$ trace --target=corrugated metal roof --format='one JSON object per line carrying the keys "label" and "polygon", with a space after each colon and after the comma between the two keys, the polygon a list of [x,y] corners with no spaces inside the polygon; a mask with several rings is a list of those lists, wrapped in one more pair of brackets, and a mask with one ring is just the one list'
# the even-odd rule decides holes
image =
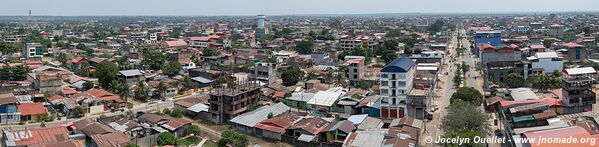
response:
{"label": "corrugated metal roof", "polygon": [[201,83],[211,83],[212,81],[212,80],[204,78],[205,77],[195,77],[190,79],[197,81]]}
{"label": "corrugated metal roof", "polygon": [[535,120],[533,116],[531,115],[524,115],[526,116],[515,117],[512,119],[514,123],[515,121],[516,123],[519,122],[526,121]]}
{"label": "corrugated metal roof", "polygon": [[207,112],[209,108],[209,106],[205,104],[199,103],[200,104],[196,104],[188,108],[186,109],[188,110],[196,113],[203,112],[201,111]]}
{"label": "corrugated metal roof", "polygon": [[142,72],[140,70],[134,69],[136,70],[127,70],[119,71],[119,73],[123,75],[128,77],[131,76],[137,76],[142,75]]}
{"label": "corrugated metal roof", "polygon": [[584,67],[582,68],[577,68],[565,69],[566,73],[569,75],[587,74],[597,73],[594,68],[590,67]]}
{"label": "corrugated metal roof", "polygon": [[230,120],[230,122],[250,127],[254,127],[258,122],[268,119],[268,115],[271,113],[275,116],[283,113],[290,110],[290,107],[282,103],[278,103],[273,105],[267,106],[263,106],[255,110],[250,112],[244,113]]}
{"label": "corrugated metal roof", "polygon": [[318,91],[314,96],[314,97],[307,102],[308,104],[324,106],[330,107],[331,106],[338,100],[343,93],[341,92],[323,91]]}
{"label": "corrugated metal roof", "polygon": [[381,71],[382,72],[406,72],[410,70],[415,64],[415,63],[412,59],[404,57],[400,58],[397,58],[395,59],[384,67]]}

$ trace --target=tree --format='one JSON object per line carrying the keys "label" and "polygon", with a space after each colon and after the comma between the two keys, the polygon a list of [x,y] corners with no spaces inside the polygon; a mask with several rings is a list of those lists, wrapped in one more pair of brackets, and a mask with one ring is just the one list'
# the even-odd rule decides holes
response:
{"label": "tree", "polygon": [[357,82],[356,81],[355,87],[357,88],[364,89],[366,90],[371,88],[372,87],[372,83],[368,81],[361,80]]}
{"label": "tree", "polygon": [[317,78],[317,75],[315,73],[311,72],[309,72],[306,76],[306,80],[312,80]]}
{"label": "tree", "polygon": [[139,145],[132,143],[128,144],[123,147],[139,147]]}
{"label": "tree", "polygon": [[182,68],[180,63],[178,61],[175,61],[171,62],[166,66],[163,67],[162,70],[164,74],[169,76],[171,77],[179,74],[179,70],[180,72]]}
{"label": "tree", "polygon": [[117,93],[118,95],[126,101],[127,101],[129,96],[130,96],[131,92],[130,91],[129,85],[125,83],[121,84],[120,83],[120,88],[118,88]]}
{"label": "tree", "polygon": [[135,97],[138,99],[142,100],[146,100],[148,96],[148,88],[146,88],[146,86],[144,82],[145,81],[139,81],[137,85],[137,91],[135,91]]}
{"label": "tree", "polygon": [[166,56],[161,52],[156,49],[144,48],[142,50],[143,59],[141,63],[143,65],[152,70],[157,70],[161,69],[163,65],[165,65]]}
{"label": "tree", "polygon": [[76,107],[72,110],[71,115],[72,116],[76,118],[79,118],[84,116],[85,112],[85,111],[82,107],[78,106]]}
{"label": "tree", "polygon": [[203,56],[216,56],[217,54],[218,53],[214,50],[209,48],[206,48],[202,50]]}
{"label": "tree", "polygon": [[535,75],[528,77],[527,82],[528,80],[530,84],[531,83],[533,88],[543,92],[545,92],[548,90],[552,89],[556,89],[560,87],[561,82],[559,76],[555,75],[551,75],[542,74],[538,75]]}
{"label": "tree", "polygon": [[521,87],[525,85],[526,83],[526,79],[525,81],[524,77],[517,73],[509,73],[507,77],[506,82],[505,82],[508,87],[513,88]]}
{"label": "tree", "polygon": [[164,94],[167,90],[167,88],[166,84],[162,81],[160,81],[158,85],[158,88],[157,89],[159,93],[159,96],[162,98],[164,98]]}
{"label": "tree", "polygon": [[189,76],[185,76],[183,79],[182,83],[182,87],[181,90],[185,90],[192,89],[197,87],[197,84],[194,82],[192,80]]}
{"label": "tree", "polygon": [[476,106],[478,106],[482,104],[483,100],[483,95],[476,89],[469,87],[460,87],[456,92],[452,94],[451,99],[450,99],[452,103],[457,100],[461,100],[465,102],[467,102]]}
{"label": "tree", "polygon": [[[337,72],[334,76],[333,78],[334,80],[333,82],[335,86],[339,86],[344,87],[347,83],[345,73],[341,72]],[[345,70],[340,70],[343,71]]]}
{"label": "tree", "polygon": [[164,133],[160,133],[157,139],[157,144],[161,146],[168,145],[175,145],[176,140],[174,135],[169,132],[162,132]]}
{"label": "tree", "polygon": [[17,80],[22,81],[20,80],[25,80],[26,78],[27,73],[29,73],[29,68],[26,67],[22,65],[18,65],[18,66],[12,68],[11,70],[12,74],[12,78],[13,80]]}
{"label": "tree", "polygon": [[[475,136],[484,137],[486,133],[490,130],[486,115],[479,109],[477,107],[479,106],[457,99],[459,100],[452,101],[448,107],[446,116],[442,120],[442,129],[446,132],[443,138],[448,138],[455,137],[459,136],[463,138],[471,138],[471,141]],[[443,146],[455,146],[446,144]],[[463,115],[467,113],[469,115]]]}
{"label": "tree", "polygon": [[300,41],[298,42],[297,42],[295,47],[297,52],[300,54],[311,54],[313,51],[313,42],[311,41]]}
{"label": "tree", "polygon": [[281,76],[283,81],[283,85],[288,86],[292,86],[298,83],[301,79],[302,76],[303,78],[303,71],[301,71],[301,69],[297,67],[287,67],[283,72]]}
{"label": "tree", "polygon": [[192,125],[189,129],[189,133],[194,135],[195,136],[199,136],[201,132],[201,129],[196,125]]}
{"label": "tree", "polygon": [[172,111],[170,110],[172,109],[166,108],[164,110],[163,108],[162,114],[170,115]]}
{"label": "tree", "polygon": [[267,117],[269,119],[275,116],[274,115],[272,112],[268,114]]}
{"label": "tree", "polygon": [[94,87],[94,86],[93,82],[87,81],[85,82],[84,82],[82,86],[83,86],[83,90],[87,91],[88,90]]}
{"label": "tree", "polygon": [[113,80],[116,80],[116,78],[118,71],[118,67],[114,63],[106,61],[102,61],[104,62],[99,63],[96,68],[96,74],[95,74],[98,79],[99,82],[102,87],[106,88],[110,85]]}
{"label": "tree", "polygon": [[7,66],[3,66],[5,67],[0,68],[0,81],[7,81],[11,80],[12,76],[12,74],[11,69]]}
{"label": "tree", "polygon": [[381,58],[385,63],[389,63],[395,59],[397,58],[397,56],[395,52],[391,51],[387,51]]}
{"label": "tree", "polygon": [[179,109],[173,109],[170,114],[170,116],[178,118],[181,118],[183,115],[183,111]]}
{"label": "tree", "polygon": [[459,66],[461,70],[461,72],[463,72],[466,76],[466,73],[470,70],[470,66],[469,65],[464,62],[466,61],[462,61],[462,62],[461,66]]}
{"label": "tree", "polygon": [[[455,87],[459,87],[461,85],[462,79],[462,74],[460,68],[457,68],[454,75],[453,79],[454,85]],[[460,67],[459,63],[458,65],[455,65],[459,67]]]}
{"label": "tree", "polygon": [[222,147],[227,146],[241,147],[245,147],[248,145],[249,141],[247,137],[243,134],[238,133],[230,130],[226,130],[222,133],[221,134],[221,138],[218,142],[218,146]]}

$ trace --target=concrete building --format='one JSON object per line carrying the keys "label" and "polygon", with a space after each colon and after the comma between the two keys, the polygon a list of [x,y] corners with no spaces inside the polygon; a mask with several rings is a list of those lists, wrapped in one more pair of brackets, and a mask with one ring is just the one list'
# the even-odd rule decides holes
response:
{"label": "concrete building", "polygon": [[510,46],[502,45],[501,47],[497,48],[489,44],[483,44],[480,48],[480,53],[481,63],[484,69],[483,71],[487,76],[484,80],[490,80],[496,82],[505,82],[507,76],[511,73],[517,73],[521,75],[526,78],[528,74],[525,74],[525,71],[528,71],[528,65],[522,61],[522,51],[520,51],[516,45],[508,45]]}
{"label": "concrete building", "polygon": [[562,78],[562,102],[565,107],[565,113],[576,113],[586,111],[591,111],[593,108],[593,104],[597,103],[596,102],[596,95],[593,89],[593,78],[590,76],[598,73],[591,67],[586,67],[582,68],[565,69]]}
{"label": "concrete building", "polygon": [[43,56],[42,49],[43,51],[43,46],[39,43],[27,43],[23,44],[21,53],[23,58],[40,58]]}
{"label": "concrete building", "polygon": [[244,81],[231,86],[224,86],[220,88],[211,89],[210,94],[210,99],[207,101],[210,103],[210,107],[209,111],[211,115],[208,119],[214,123],[220,124],[229,122],[229,120],[239,115],[249,109],[257,105],[260,98],[260,86],[257,82],[251,81]]}
{"label": "concrete building", "polygon": [[119,79],[122,83],[125,83],[129,85],[135,85],[141,80],[143,80],[143,74],[140,70],[134,69],[136,70],[127,70],[119,71],[118,75]]}
{"label": "concrete building", "polygon": [[551,25],[550,28],[550,34],[557,36],[558,36],[564,33],[564,27],[565,29],[564,25],[554,24],[555,25]]}
{"label": "concrete building", "polygon": [[380,73],[380,96],[382,100],[381,105],[381,118],[386,119],[390,119],[399,118],[403,117],[407,115],[407,96],[412,88],[413,78],[416,69],[415,62],[411,59],[403,57],[404,58],[398,58],[394,60],[383,68]]}
{"label": "concrete building", "polygon": [[556,52],[538,52],[533,56],[531,56],[527,58],[530,62],[529,66],[532,68],[529,68],[526,74],[528,75],[535,74],[546,74],[555,72],[559,72],[563,70],[563,65],[564,63],[562,58],[560,58]]}
{"label": "concrete building", "polygon": [[560,45],[560,46],[566,48],[560,50],[563,51],[564,55],[566,55],[566,60],[573,62],[579,62],[587,58],[588,51],[586,50],[584,45],[582,45],[572,42],[568,43],[565,43]]}
{"label": "concrete building", "polygon": [[276,80],[276,65],[268,63],[260,63],[262,64],[258,64],[248,69],[249,76],[248,74],[249,79],[253,81],[256,80],[269,84],[271,84],[275,82]]}
{"label": "concrete building", "polygon": [[345,64],[343,65],[347,66],[347,70],[346,72],[349,82],[349,83],[351,86],[355,86],[355,84],[363,78],[365,73],[365,69],[366,69],[364,64],[365,58],[361,56],[360,57],[362,58],[358,58],[350,59],[346,60]]}
{"label": "concrete building", "polygon": [[[483,45],[484,44],[489,44],[492,46],[497,48],[500,47],[501,43],[501,32],[499,31],[477,31],[475,34],[474,41],[474,45],[477,47],[479,47]],[[479,50],[473,47],[475,55],[481,56]]]}

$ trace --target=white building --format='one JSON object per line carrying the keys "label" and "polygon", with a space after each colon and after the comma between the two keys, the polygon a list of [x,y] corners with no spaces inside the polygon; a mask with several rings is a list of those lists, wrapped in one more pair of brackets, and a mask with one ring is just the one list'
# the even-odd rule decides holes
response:
{"label": "white building", "polygon": [[359,56],[356,58],[349,58],[346,56],[345,64],[347,67],[347,71],[346,71],[350,85],[355,86],[356,83],[364,77],[364,73],[365,67],[364,63],[365,59],[363,56]]}
{"label": "white building", "polygon": [[383,68],[380,73],[380,94],[382,98],[381,105],[381,118],[388,119],[401,118],[407,115],[407,96],[412,88],[413,79],[416,68],[415,63],[412,59],[402,57],[394,60]]}
{"label": "white building", "polygon": [[527,57],[527,58],[530,62],[532,68],[524,75],[539,74],[544,73],[546,74],[555,72],[555,71],[559,72],[563,70],[563,65],[564,63],[562,58],[558,56],[559,55],[555,52],[538,52],[533,56]]}

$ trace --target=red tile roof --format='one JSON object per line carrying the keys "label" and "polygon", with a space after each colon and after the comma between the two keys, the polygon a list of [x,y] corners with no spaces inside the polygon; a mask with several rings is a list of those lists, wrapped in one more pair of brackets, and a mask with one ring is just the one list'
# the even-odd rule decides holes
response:
{"label": "red tile roof", "polygon": [[41,114],[48,113],[47,109],[44,107],[43,103],[24,103],[17,106],[18,110],[22,113],[20,114],[24,116],[29,115]]}
{"label": "red tile roof", "polygon": [[492,50],[497,49],[495,47],[490,44],[485,44],[481,45],[480,49],[483,50]]}
{"label": "red tile roof", "polygon": [[68,95],[77,93],[77,91],[72,89],[63,89],[61,92],[63,93],[61,94]]}
{"label": "red tile roof", "polygon": [[[577,126],[571,126],[573,127],[568,127],[546,130],[526,132],[522,135],[527,138],[537,138],[537,140],[541,140],[541,138],[547,138],[556,139],[558,138],[563,139],[572,138],[576,138],[579,140],[592,138],[591,134],[588,131],[581,127]],[[566,146],[587,147],[591,147],[592,145],[587,142],[583,143],[562,143],[550,142],[552,143],[544,142],[539,142],[535,143],[530,143],[531,147],[561,147]]]}
{"label": "red tile roof", "polygon": [[273,96],[273,97],[278,98],[284,98],[286,93],[281,91],[278,91],[274,93]]}
{"label": "red tile roof", "polygon": [[530,48],[533,49],[545,49],[545,47],[546,46],[537,44],[535,45],[530,45]]}
{"label": "red tile roof", "polygon": [[103,134],[96,134],[91,136],[92,140],[99,146],[101,147],[105,147],[114,146],[112,147],[120,146],[124,146],[130,143],[131,141],[131,139],[125,134],[121,132],[111,132],[113,133]]}
{"label": "red tile roof", "polygon": [[294,125],[295,120],[301,119],[301,116],[295,114],[290,112],[287,112],[263,121],[257,123],[254,127],[258,128],[272,132],[279,133],[284,133],[286,129]]}
{"label": "red tile roof", "polygon": [[561,106],[562,104],[560,99],[550,98],[544,98],[540,99],[528,100],[508,101],[501,101],[500,104],[503,107],[509,106],[515,104],[535,103],[542,102],[550,106]]}
{"label": "red tile roof", "polygon": [[309,117],[303,119],[291,127],[289,128],[294,129],[302,129],[314,135],[319,133],[320,132],[325,128],[328,123],[327,121],[319,117]]}
{"label": "red tile roof", "polygon": [[165,43],[166,43],[168,47],[174,47],[187,46],[187,43],[185,41],[181,40],[178,40],[174,41],[165,41]]}
{"label": "red tile roof", "polygon": [[567,47],[570,48],[574,48],[583,47],[585,46],[572,42],[567,43],[561,44],[561,46]]}

